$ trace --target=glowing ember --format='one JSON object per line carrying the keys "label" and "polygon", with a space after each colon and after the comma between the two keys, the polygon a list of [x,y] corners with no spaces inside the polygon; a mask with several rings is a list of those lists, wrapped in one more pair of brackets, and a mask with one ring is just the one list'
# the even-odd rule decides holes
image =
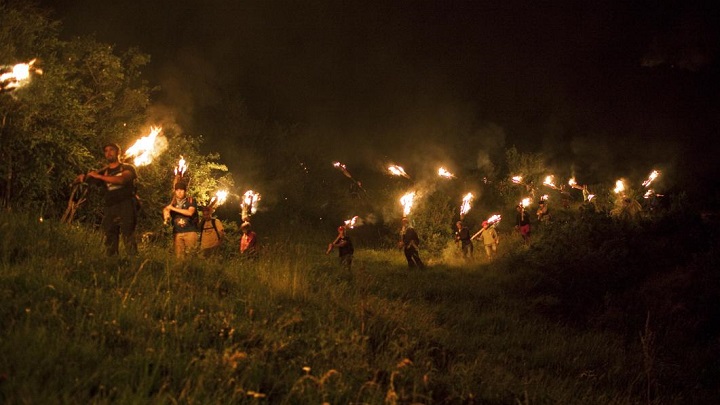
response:
{"label": "glowing ember", "polygon": [[615,193],[617,194],[622,192],[625,190],[625,186],[623,180],[617,180],[616,182],[616,186],[614,190]]}
{"label": "glowing ember", "polygon": [[515,176],[513,177],[512,178],[512,182],[516,184],[522,183],[523,177],[521,176]]}
{"label": "glowing ember", "polygon": [[520,203],[523,207],[527,207],[530,206],[531,202],[531,198],[528,197],[523,199],[522,200]]}
{"label": "glowing ember", "polygon": [[499,223],[501,220],[501,215],[497,214],[495,214],[488,218],[487,221],[489,225],[493,225]]}
{"label": "glowing ember", "polygon": [[455,177],[452,173],[448,172],[445,168],[441,167],[438,170],[438,175],[445,178],[455,178]]}
{"label": "glowing ember", "polygon": [[42,70],[32,66],[37,61],[34,59],[29,62],[17,64],[11,67],[9,66],[3,66],[2,71],[8,70],[7,72],[0,74],[0,90],[13,90],[22,87],[30,82],[31,72],[38,74],[43,74]]}
{"label": "glowing ember", "polygon": [[407,217],[410,213],[412,208],[415,196],[415,192],[410,192],[401,197],[400,202],[403,207],[403,216]]}
{"label": "glowing ember", "polygon": [[242,203],[241,201],[242,214],[242,218],[246,218],[256,213],[257,211],[257,205],[261,198],[260,194],[253,191],[254,190],[249,190],[244,193]]}
{"label": "glowing ember", "polygon": [[181,154],[177,165],[174,170],[175,175],[180,175],[182,178],[186,172],[188,167],[185,160]]}
{"label": "glowing ember", "polygon": [[545,179],[543,183],[543,184],[553,188],[557,188],[555,184],[554,183],[554,176],[550,175],[547,175]]}
{"label": "glowing ember", "polygon": [[406,173],[402,167],[396,165],[392,165],[387,168],[392,175],[406,177],[404,178],[410,179],[410,176],[406,174]]}
{"label": "glowing ember", "polygon": [[137,166],[143,166],[151,163],[154,158],[162,152],[160,145],[156,142],[157,136],[163,128],[157,127],[151,127],[151,131],[149,135],[141,138],[132,145],[125,153],[125,158],[134,158],[134,164]]}
{"label": "glowing ember", "polygon": [[473,201],[474,197],[475,196],[471,193],[467,193],[463,198],[462,203],[460,209],[460,216],[463,217],[471,208],[471,202]]}
{"label": "glowing ember", "polygon": [[642,185],[646,187],[648,186],[659,176],[660,172],[656,170],[653,170],[649,176],[648,179],[643,182]]}
{"label": "glowing ember", "polygon": [[353,229],[356,224],[359,225],[359,217],[357,216],[353,216],[351,219],[347,220],[344,221],[345,227],[350,228],[348,229]]}

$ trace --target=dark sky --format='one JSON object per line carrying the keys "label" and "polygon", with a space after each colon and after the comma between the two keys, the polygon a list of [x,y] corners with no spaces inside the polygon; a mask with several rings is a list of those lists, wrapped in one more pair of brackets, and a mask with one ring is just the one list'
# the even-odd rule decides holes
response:
{"label": "dark sky", "polygon": [[655,166],[684,179],[698,173],[720,174],[715,161],[719,146],[718,57],[720,9],[716,1],[617,1],[335,1],[147,0],[143,1],[45,0],[64,25],[64,35],[90,34],[121,49],[134,45],[152,56],[147,79],[163,86],[156,103],[173,108],[187,134],[204,134],[210,147],[217,146],[230,161],[241,134],[221,133],[211,126],[235,104],[250,118],[298,124],[298,137],[324,145],[328,159],[363,164],[387,158],[404,165],[450,161],[459,169],[483,167],[484,158],[515,144],[521,151],[546,153],[550,165],[562,171],[574,170],[589,182],[606,182],[618,175],[645,177]]}

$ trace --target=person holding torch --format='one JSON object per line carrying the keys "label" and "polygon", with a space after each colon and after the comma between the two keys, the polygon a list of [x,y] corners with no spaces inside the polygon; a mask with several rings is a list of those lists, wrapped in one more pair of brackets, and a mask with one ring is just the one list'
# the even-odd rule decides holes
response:
{"label": "person holding torch", "polygon": [[408,263],[408,267],[412,268],[418,267],[423,270],[425,267],[419,256],[418,248],[420,241],[417,233],[410,223],[409,219],[407,217],[403,217],[401,221],[402,226],[400,233],[400,240],[399,245],[401,249],[403,249],[404,254]]}
{"label": "person holding torch", "polygon": [[105,190],[104,201],[104,215],[101,226],[105,237],[104,243],[106,254],[110,256],[117,255],[119,250],[119,240],[121,235],[127,256],[134,256],[137,252],[137,244],[134,233],[136,227],[138,206],[135,189],[135,182],[137,175],[134,167],[129,164],[122,163],[120,159],[121,151],[120,146],[115,143],[108,143],[102,148],[108,165],[101,169],[77,176],[75,181],[81,183],[86,181],[92,184],[103,185]]}
{"label": "person holding torch", "polygon": [[342,268],[347,269],[348,272],[351,271],[352,259],[353,261],[354,248],[352,242],[349,237],[346,236],[346,230],[344,226],[340,226],[337,228],[338,234],[334,241],[328,245],[328,248],[325,254],[329,254],[336,246],[338,248],[340,264]]}
{"label": "person holding torch", "polygon": [[176,183],[174,187],[174,197],[172,202],[163,208],[163,216],[165,223],[171,220],[173,228],[173,241],[176,258],[184,258],[185,254],[195,249],[197,244],[199,230],[197,224],[198,215],[197,210],[197,205],[192,197],[187,196],[187,184],[181,180]]}

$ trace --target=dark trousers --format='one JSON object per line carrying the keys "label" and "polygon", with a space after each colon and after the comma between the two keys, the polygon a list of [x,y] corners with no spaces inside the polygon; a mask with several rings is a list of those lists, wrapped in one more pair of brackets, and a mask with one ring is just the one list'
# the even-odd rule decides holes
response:
{"label": "dark trousers", "polygon": [[419,256],[418,250],[413,247],[405,248],[404,253],[408,263],[409,268],[420,267],[421,269],[425,267]]}
{"label": "dark trousers", "polygon": [[102,228],[105,235],[105,243],[106,254],[109,256],[117,255],[119,250],[119,241],[121,235],[127,256],[132,256],[136,254],[137,250],[137,245],[134,234],[136,223],[136,208],[134,199],[128,199],[106,207],[102,224]]}

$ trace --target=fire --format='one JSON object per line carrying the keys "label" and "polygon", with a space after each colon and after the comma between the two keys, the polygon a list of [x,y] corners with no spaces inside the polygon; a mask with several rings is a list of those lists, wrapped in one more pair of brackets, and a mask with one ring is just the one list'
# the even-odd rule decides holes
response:
{"label": "fire", "polygon": [[589,203],[594,197],[595,199],[595,194],[589,194],[588,197],[587,201],[588,200]]}
{"label": "fire", "polygon": [[229,193],[225,190],[218,190],[215,195],[215,196],[212,197],[210,204],[212,206],[219,206],[225,203],[227,199]]}
{"label": "fire", "polygon": [[474,197],[473,193],[468,193],[463,197],[462,202],[460,209],[460,216],[463,217],[467,214],[471,208],[471,202],[473,201]]}
{"label": "fire", "polygon": [[649,176],[648,179],[643,182],[642,185],[646,187],[648,186],[659,176],[660,172],[656,170],[653,170]]}
{"label": "fire", "polygon": [[440,167],[438,170],[438,175],[442,177],[449,178],[455,178],[456,176],[449,172],[443,167]]}
{"label": "fire", "polygon": [[550,175],[547,175],[545,179],[543,183],[543,184],[548,186],[552,188],[557,188],[555,184],[554,183],[554,176]]}
{"label": "fire", "polygon": [[621,179],[616,181],[616,186],[614,190],[615,193],[618,194],[624,191],[625,190],[625,186],[623,180],[622,181]]}
{"label": "fire", "polygon": [[577,183],[575,178],[573,177],[569,179],[568,184],[572,187],[574,187]]}
{"label": "fire", "polygon": [[522,199],[520,203],[523,207],[527,207],[530,206],[531,202],[531,198],[527,197],[523,199]]}
{"label": "fire", "polygon": [[403,216],[407,217],[410,214],[413,204],[416,193],[414,192],[409,192],[401,197],[400,202],[403,207]]}
{"label": "fire", "polygon": [[188,167],[185,160],[181,154],[177,165],[174,170],[175,175],[180,175],[182,178],[186,172]]}
{"label": "fire", "polygon": [[359,224],[359,217],[357,216],[353,216],[351,219],[347,220],[344,221],[345,227],[351,229],[353,229],[356,224],[360,225]]}
{"label": "fire", "polygon": [[127,158],[134,158],[134,164],[137,166],[143,166],[152,162],[153,158],[163,151],[156,142],[157,136],[161,131],[162,127],[151,127],[151,131],[149,135],[141,138],[137,141],[124,153]]}
{"label": "fire", "polygon": [[648,189],[644,195],[643,197],[646,199],[648,199],[652,197],[655,193],[653,189]]}
{"label": "fire", "polygon": [[0,90],[10,90],[22,87],[30,82],[31,73],[41,74],[43,73],[41,69],[33,67],[33,64],[37,61],[33,58],[30,62],[17,64],[10,69],[10,66],[3,66],[2,71],[8,70],[7,72],[0,74]]}
{"label": "fire", "polygon": [[541,201],[545,201],[549,200],[549,195],[545,194],[544,196],[543,194],[540,198]]}
{"label": "fire", "polygon": [[495,214],[488,218],[487,221],[489,225],[493,225],[499,223],[501,219],[501,215],[497,214]]}
{"label": "fire", "polygon": [[406,173],[402,167],[395,165],[391,165],[387,168],[392,175],[406,177],[404,178],[410,179],[410,176],[406,174]]}
{"label": "fire", "polygon": [[257,205],[261,198],[260,194],[253,191],[253,190],[249,190],[244,193],[242,203],[241,201],[242,214],[242,218],[246,218],[250,215],[255,214],[257,210]]}
{"label": "fire", "polygon": [[516,184],[518,184],[522,183],[523,179],[523,177],[521,176],[515,176],[513,177],[512,178],[512,182]]}

